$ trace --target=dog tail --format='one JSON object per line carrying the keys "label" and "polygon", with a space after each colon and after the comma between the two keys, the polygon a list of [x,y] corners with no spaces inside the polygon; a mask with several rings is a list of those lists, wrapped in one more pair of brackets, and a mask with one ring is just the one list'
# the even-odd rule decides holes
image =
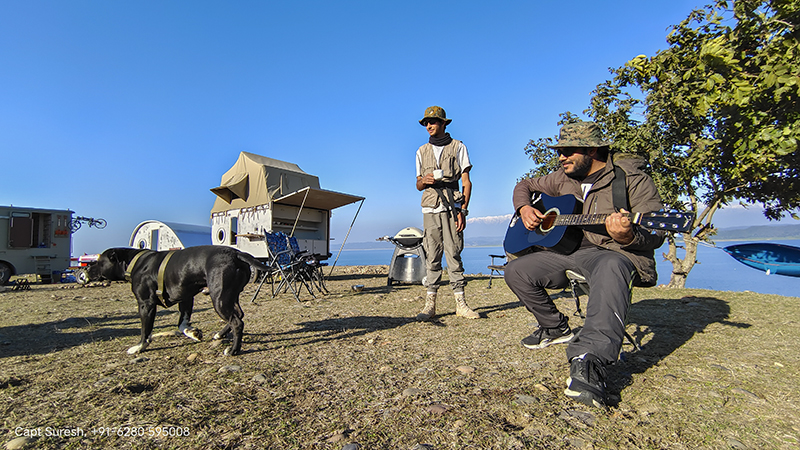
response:
{"label": "dog tail", "polygon": [[260,261],[248,253],[243,252],[239,251],[237,254],[238,258],[252,267],[265,271],[269,270],[269,266]]}

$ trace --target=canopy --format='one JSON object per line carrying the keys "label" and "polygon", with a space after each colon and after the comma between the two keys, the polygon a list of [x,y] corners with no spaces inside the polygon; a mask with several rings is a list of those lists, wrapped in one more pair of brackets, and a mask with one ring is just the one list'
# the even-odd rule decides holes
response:
{"label": "canopy", "polygon": [[331,191],[307,187],[274,200],[275,203],[325,210],[330,210],[365,199],[363,197],[355,196],[347,194]]}

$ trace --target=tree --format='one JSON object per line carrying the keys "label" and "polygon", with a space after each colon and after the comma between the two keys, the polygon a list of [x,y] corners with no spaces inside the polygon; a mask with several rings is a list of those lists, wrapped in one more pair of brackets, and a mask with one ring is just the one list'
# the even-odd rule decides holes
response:
{"label": "tree", "polygon": [[[717,232],[711,220],[718,209],[734,202],[761,204],[768,219],[779,219],[788,212],[796,219],[800,201],[800,158],[797,151],[800,138],[800,51],[798,45],[800,14],[800,2],[793,0],[740,0],[731,2],[719,0],[714,4],[694,11],[667,35],[668,48],[650,57],[640,55],[611,71],[613,78],[597,86],[586,113],[596,121],[614,141],[612,149],[619,155],[626,153],[638,155],[648,160],[650,172],[667,207],[695,212],[696,218],[693,229],[682,236],[685,247],[684,258],[679,258],[675,236],[668,236],[669,251],[663,256],[673,264],[670,287],[684,287],[686,278],[696,262],[698,242],[709,240]],[[529,142],[526,152],[537,162],[547,159],[544,147],[548,141]],[[571,113],[564,113],[562,122],[577,120]],[[547,169],[545,163],[528,175]]]}

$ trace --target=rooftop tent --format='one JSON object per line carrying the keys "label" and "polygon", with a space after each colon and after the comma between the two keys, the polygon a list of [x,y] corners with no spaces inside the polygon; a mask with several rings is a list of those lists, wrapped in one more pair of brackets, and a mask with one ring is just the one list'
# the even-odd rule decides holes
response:
{"label": "rooftop tent", "polygon": [[295,164],[282,161],[246,152],[241,152],[236,162],[221,178],[221,185],[210,190],[217,196],[211,212],[216,212],[268,204],[276,198],[287,195],[307,187],[318,190],[320,186],[318,177],[306,173]]}

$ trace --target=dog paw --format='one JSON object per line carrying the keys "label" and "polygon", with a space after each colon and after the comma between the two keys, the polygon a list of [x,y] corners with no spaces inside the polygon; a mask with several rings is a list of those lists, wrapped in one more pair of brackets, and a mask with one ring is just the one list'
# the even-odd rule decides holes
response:
{"label": "dog paw", "polygon": [[202,331],[198,329],[189,329],[185,331],[184,330],[184,334],[191,339],[198,342],[202,340]]}
{"label": "dog paw", "polygon": [[225,333],[222,333],[218,332],[213,335],[213,339],[216,340],[220,340],[226,338],[230,334],[229,332]]}
{"label": "dog paw", "polygon": [[132,355],[138,353],[142,350],[142,346],[140,345],[135,345],[137,346],[130,347],[127,351],[127,353]]}

